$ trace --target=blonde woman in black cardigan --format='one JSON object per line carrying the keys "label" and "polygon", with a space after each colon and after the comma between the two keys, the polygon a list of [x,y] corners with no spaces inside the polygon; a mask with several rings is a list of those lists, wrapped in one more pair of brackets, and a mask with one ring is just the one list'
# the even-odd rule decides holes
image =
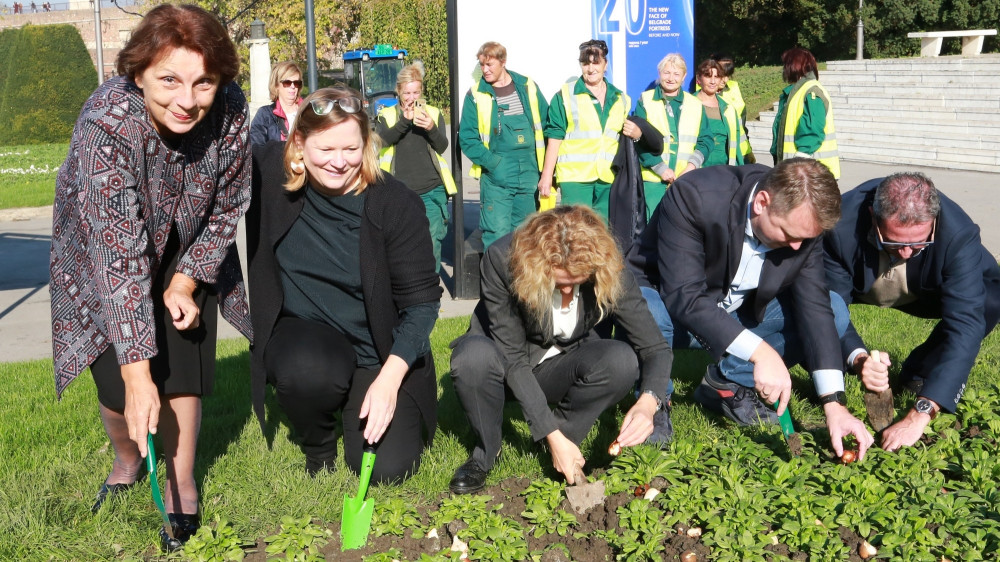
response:
{"label": "blonde woman in black cardigan", "polygon": [[270,382],[306,456],[306,469],[312,474],[332,466],[337,452],[336,417],[343,416],[345,457],[349,467],[358,472],[364,446],[376,445],[375,482],[403,479],[417,470],[422,449],[432,438],[436,421],[436,381],[428,337],[437,317],[441,296],[427,223],[418,195],[378,168],[377,147],[359,93],[346,87],[320,89],[306,98],[287,142],[254,147],[253,199],[247,216],[251,310],[255,334],[251,364],[254,408],[263,425],[264,385]]}

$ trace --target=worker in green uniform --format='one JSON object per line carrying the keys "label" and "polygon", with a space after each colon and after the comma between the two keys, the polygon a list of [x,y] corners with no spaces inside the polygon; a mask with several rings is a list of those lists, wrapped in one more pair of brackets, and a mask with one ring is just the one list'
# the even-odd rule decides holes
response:
{"label": "worker in green uniform", "polygon": [[751,150],[736,109],[722,98],[721,91],[724,80],[722,67],[715,59],[707,59],[697,66],[695,74],[699,88],[696,95],[702,104],[709,123],[708,129],[712,140],[711,152],[702,167],[716,165],[741,165],[745,163],[745,154]]}
{"label": "worker in green uniform", "polygon": [[819,83],[817,62],[811,52],[801,47],[796,47],[786,51],[782,56],[784,81],[789,84],[780,95],[777,115],[774,121],[771,151],[775,163],[789,158],[804,157],[816,159],[828,167],[836,179],[840,178],[839,155],[834,125],[832,105],[828,91]]}
{"label": "worker in green uniform", "polygon": [[544,97],[531,79],[506,69],[506,48],[497,42],[487,42],[476,52],[483,77],[475,82],[465,97],[459,131],[459,145],[463,152],[473,163],[470,175],[480,180],[480,226],[484,248],[513,230],[536,210],[536,193],[545,152],[545,146],[542,131],[544,119],[548,109]]}
{"label": "worker in green uniform", "polygon": [[659,62],[657,68],[659,76],[658,85],[641,95],[635,114],[647,120],[663,134],[664,148],[662,155],[640,154],[648,220],[665,193],[667,186],[684,173],[702,166],[711,152],[712,141],[708,120],[703,107],[697,97],[682,90],[687,70],[686,62],[680,54],[674,53],[666,56]]}
{"label": "worker in green uniform", "polygon": [[615,175],[610,167],[617,152],[620,133],[637,140],[642,136],[639,127],[626,119],[632,102],[628,96],[605,79],[608,49],[606,43],[600,40],[590,40],[580,45],[579,61],[582,73],[580,79],[565,83],[551,101],[544,131],[548,141],[544,165],[538,187],[540,195],[550,194],[553,186],[553,174],[558,183],[563,205],[581,204],[592,208],[604,219],[608,219],[610,187]]}

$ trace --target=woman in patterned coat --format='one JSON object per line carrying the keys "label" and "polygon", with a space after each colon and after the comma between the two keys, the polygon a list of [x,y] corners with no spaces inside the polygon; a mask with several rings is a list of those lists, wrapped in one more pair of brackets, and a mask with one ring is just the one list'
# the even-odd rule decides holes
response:
{"label": "woman in patterned coat", "polygon": [[146,453],[147,433],[160,435],[167,471],[165,500],[173,535],[161,529],[163,548],[174,551],[198,528],[198,493],[193,473],[196,445],[201,419],[201,396],[212,391],[218,302],[224,317],[248,337],[252,334],[234,239],[238,221],[249,205],[250,177],[246,99],[234,81],[240,61],[227,32],[215,16],[192,5],[161,5],[148,12],[117,59],[118,76],[102,84],[85,104],[74,130],[67,158],[57,177],[50,269],[54,367],[58,394],[89,365],[96,383],[101,417],[115,452],[114,468],[101,486],[94,508],[136,482]]}

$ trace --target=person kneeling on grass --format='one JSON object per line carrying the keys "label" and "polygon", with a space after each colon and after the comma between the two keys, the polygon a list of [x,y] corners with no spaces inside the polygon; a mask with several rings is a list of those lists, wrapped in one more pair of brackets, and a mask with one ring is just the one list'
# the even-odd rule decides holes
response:
{"label": "person kneeling on grass", "polygon": [[417,470],[424,445],[430,443],[436,424],[436,377],[428,339],[438,314],[441,293],[428,225],[419,196],[378,167],[377,146],[359,91],[338,86],[316,90],[305,99],[287,141],[254,146],[253,199],[247,214],[250,302],[255,338],[252,350],[251,371],[254,409],[263,425],[265,385],[271,384],[306,456],[305,469],[313,475],[332,466],[337,452],[337,416],[342,418],[345,458],[350,469],[358,473],[366,444],[378,448],[371,480],[379,483],[404,479]]}
{"label": "person kneeling on grass", "polygon": [[[469,459],[457,469],[449,485],[452,492],[462,494],[480,491],[500,451],[503,408],[507,391],[519,402],[535,441],[546,440],[555,467],[572,485],[586,461],[578,448],[600,414],[623,398],[633,388],[641,371],[643,376],[638,400],[625,416],[617,440],[624,447],[643,443],[653,432],[655,416],[669,420],[669,406],[658,399],[667,394],[673,354],[651,316],[634,277],[627,271],[615,241],[596,212],[584,206],[567,206],[531,216],[520,228],[490,246],[481,263],[481,298],[473,314],[468,332],[452,342],[451,371],[455,389],[478,441]],[[594,331],[595,325],[613,313],[630,343],[599,338]],[[669,440],[672,431],[667,420],[668,433],[659,436],[660,441]]]}

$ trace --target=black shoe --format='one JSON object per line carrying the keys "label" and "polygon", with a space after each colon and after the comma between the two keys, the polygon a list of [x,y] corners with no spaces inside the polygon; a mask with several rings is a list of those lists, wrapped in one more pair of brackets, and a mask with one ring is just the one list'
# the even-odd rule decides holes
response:
{"label": "black shoe", "polygon": [[477,492],[483,489],[488,475],[488,471],[482,469],[471,456],[466,462],[457,469],[449,484],[449,489],[456,494],[468,494]]}
{"label": "black shoe", "polygon": [[99,511],[105,501],[118,495],[132,488],[137,482],[125,483],[109,484],[105,482],[101,486],[98,492],[94,503],[92,507],[92,513],[95,514]]}
{"label": "black shoe", "polygon": [[654,414],[653,421],[654,427],[653,431],[645,441],[646,444],[657,445],[662,447],[668,444],[672,439],[674,432],[672,424],[671,414],[672,406],[669,399],[661,409]]}
{"label": "black shoe", "polygon": [[200,526],[200,515],[196,514],[183,514],[167,513],[173,534],[173,539],[166,532],[165,527],[161,527],[160,531],[161,545],[165,552],[170,553],[180,549],[197,531]]}
{"label": "black shoe", "polygon": [[704,407],[733,421],[740,425],[775,424],[779,423],[778,417],[774,409],[763,403],[758,397],[754,389],[730,382],[724,379],[719,372],[717,365],[709,365],[701,383],[694,392],[694,399]]}
{"label": "black shoe", "polygon": [[336,459],[336,456],[324,459],[312,457],[307,455],[306,460],[306,470],[309,476],[315,477],[320,472],[325,470],[328,471],[333,471]]}

